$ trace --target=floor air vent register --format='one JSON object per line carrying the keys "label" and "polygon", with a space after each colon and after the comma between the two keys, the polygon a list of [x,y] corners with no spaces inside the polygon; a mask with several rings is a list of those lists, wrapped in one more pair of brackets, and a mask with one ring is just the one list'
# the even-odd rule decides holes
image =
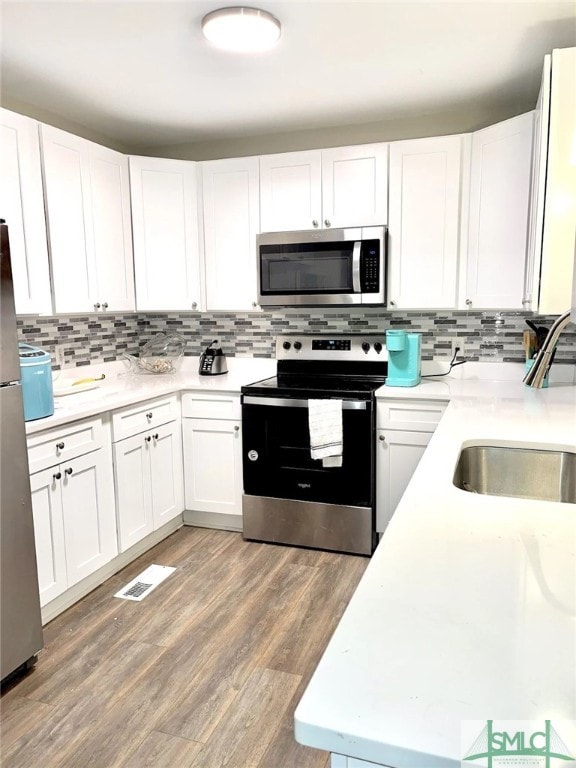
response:
{"label": "floor air vent register", "polygon": [[141,601],[176,570],[175,567],[156,565],[151,565],[113,596],[117,598],[134,601]]}

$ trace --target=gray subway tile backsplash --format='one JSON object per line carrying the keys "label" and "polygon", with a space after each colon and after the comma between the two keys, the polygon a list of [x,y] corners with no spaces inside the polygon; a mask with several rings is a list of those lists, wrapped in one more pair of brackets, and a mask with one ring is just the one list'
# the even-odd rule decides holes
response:
{"label": "gray subway tile backsplash", "polygon": [[[136,353],[141,345],[160,332],[177,332],[187,339],[186,355],[196,356],[214,339],[219,339],[226,354],[241,356],[274,357],[274,337],[280,333],[384,333],[387,328],[394,327],[422,333],[422,359],[451,357],[450,339],[456,336],[464,341],[465,357],[476,361],[499,362],[523,362],[522,334],[527,327],[525,320],[529,318],[539,325],[551,326],[556,316],[537,316],[527,312],[484,311],[472,312],[386,312],[376,309],[369,309],[346,312],[340,309],[325,312],[303,311],[248,313],[136,313],[54,317],[26,316],[18,318],[19,340],[43,347],[54,355],[56,346],[62,347],[66,366],[78,366],[121,359],[123,352]],[[576,363],[576,327],[572,324],[562,333],[555,361]]]}

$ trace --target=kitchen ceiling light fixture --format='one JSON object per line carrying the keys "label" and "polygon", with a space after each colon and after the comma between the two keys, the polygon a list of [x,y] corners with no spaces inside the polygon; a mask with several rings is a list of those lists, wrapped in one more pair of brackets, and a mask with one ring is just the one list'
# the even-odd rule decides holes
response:
{"label": "kitchen ceiling light fixture", "polygon": [[202,19],[202,29],[204,37],[211,43],[219,48],[230,51],[247,53],[265,51],[273,47],[279,41],[281,30],[280,22],[270,13],[255,8],[238,6],[219,9],[209,13]]}

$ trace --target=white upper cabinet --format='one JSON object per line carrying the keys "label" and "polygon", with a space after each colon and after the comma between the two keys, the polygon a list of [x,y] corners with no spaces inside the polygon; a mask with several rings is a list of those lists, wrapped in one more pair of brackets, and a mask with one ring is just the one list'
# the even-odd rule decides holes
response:
{"label": "white upper cabinet", "polygon": [[255,310],[257,305],[256,236],[259,232],[259,165],[256,157],[202,162],[203,213],[206,287],[206,308],[211,311],[228,310]]}
{"label": "white upper cabinet", "polygon": [[543,226],[540,287],[538,310],[540,314],[561,314],[572,307],[572,288],[575,266],[576,194],[576,47],[553,50],[551,61],[548,146],[543,217]]}
{"label": "white upper cabinet", "polygon": [[44,204],[42,184],[38,123],[31,119],[0,108],[0,217],[6,219],[9,229],[16,312],[20,314],[50,314],[52,310]]}
{"label": "white upper cabinet", "polygon": [[264,156],[260,156],[260,183],[261,229],[265,232],[320,228],[381,225],[387,223],[387,144],[371,144]]}
{"label": "white upper cabinet", "polygon": [[316,150],[260,156],[260,194],[261,232],[313,229],[322,225],[322,197],[321,190],[322,176],[320,151]]}
{"label": "white upper cabinet", "polygon": [[524,284],[527,250],[532,144],[534,113],[530,112],[473,133],[471,164],[465,295],[461,299],[461,307],[468,308],[523,309]]}
{"label": "white upper cabinet", "polygon": [[542,81],[534,116],[531,189],[529,223],[527,263],[526,267],[524,296],[526,309],[537,311],[538,305],[543,232],[544,208],[548,146],[549,114],[551,77],[551,55],[546,55],[544,60]]}
{"label": "white upper cabinet", "polygon": [[103,309],[123,311],[135,309],[134,292],[134,273],[132,249],[132,228],[131,221],[128,158],[119,153],[91,142],[89,147],[92,213],[92,222],[98,291],[98,299]]}
{"label": "white upper cabinet", "polygon": [[119,153],[49,126],[41,125],[41,131],[47,216],[56,312],[71,312],[129,310],[134,309],[134,291],[132,261],[130,212],[127,158]]}
{"label": "white upper cabinet", "polygon": [[139,310],[197,310],[203,307],[201,279],[198,223],[197,166],[196,162],[133,156],[130,160],[130,185],[131,193],[137,306]]}
{"label": "white upper cabinet", "polygon": [[388,144],[379,143],[322,150],[322,223],[324,227],[378,226],[386,224],[388,220]]}
{"label": "white upper cabinet", "polygon": [[394,142],[390,144],[389,227],[389,304],[392,309],[453,308],[457,307],[457,280],[460,222],[461,159],[463,148],[463,136],[452,136]]}

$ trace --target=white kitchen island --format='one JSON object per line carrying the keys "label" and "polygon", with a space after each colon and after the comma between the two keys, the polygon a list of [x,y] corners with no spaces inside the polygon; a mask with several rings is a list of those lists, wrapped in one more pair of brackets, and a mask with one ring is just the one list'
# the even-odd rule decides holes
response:
{"label": "white kitchen island", "polygon": [[[333,766],[360,766],[365,761],[397,768],[443,768],[460,765],[465,745],[461,745],[462,721],[576,719],[576,505],[473,494],[456,488],[451,481],[462,444],[485,443],[576,450],[576,387],[566,384],[551,385],[549,389],[535,390],[516,382],[472,382],[450,393],[452,399],[295,713],[295,736],[300,743],[333,752]],[[413,396],[427,397],[444,386],[428,381],[410,391]]]}

